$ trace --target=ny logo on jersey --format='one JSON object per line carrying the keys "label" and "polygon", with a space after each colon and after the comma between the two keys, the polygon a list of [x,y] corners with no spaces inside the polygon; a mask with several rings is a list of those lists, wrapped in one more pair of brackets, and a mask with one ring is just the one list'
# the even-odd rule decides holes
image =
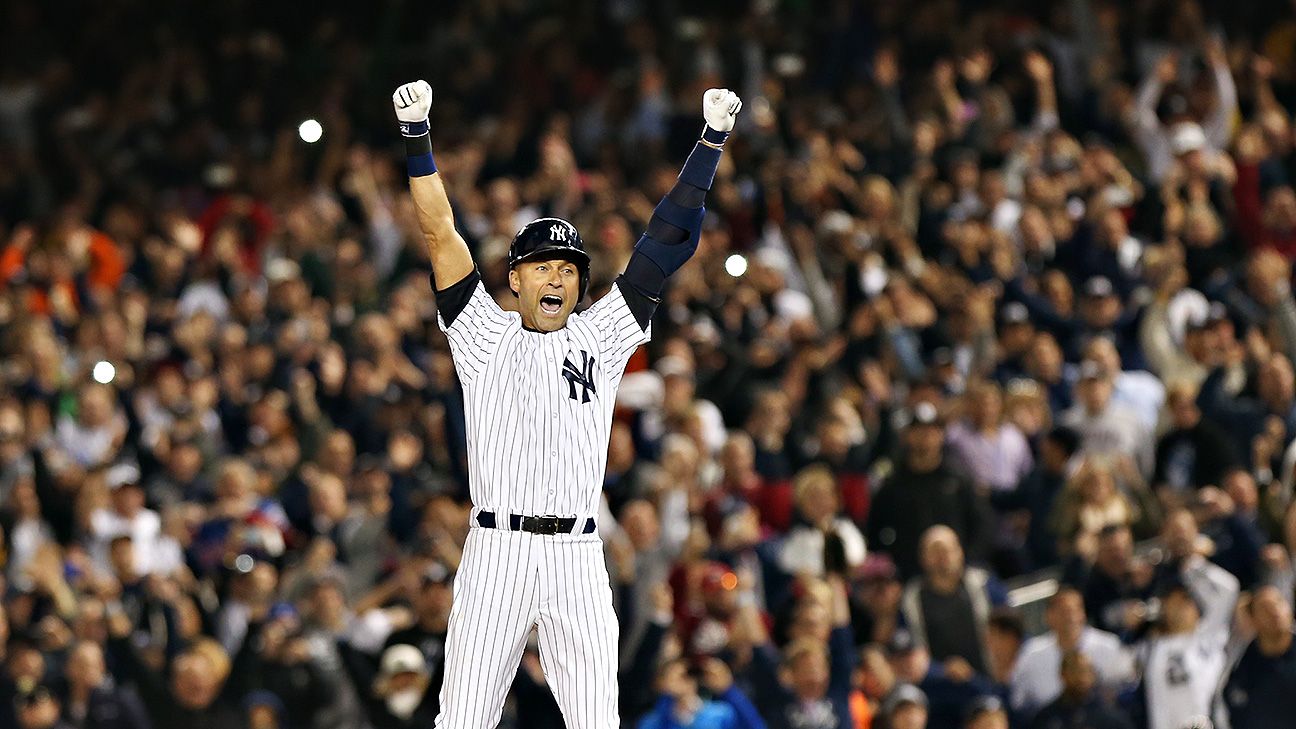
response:
{"label": "ny logo on jersey", "polygon": [[585,350],[579,350],[582,357],[582,365],[578,367],[570,358],[564,358],[562,375],[569,383],[569,395],[572,400],[577,400],[577,386],[582,387],[581,400],[582,404],[590,402],[590,393],[596,393],[594,382],[594,358],[590,357]]}
{"label": "ny logo on jersey", "polygon": [[558,224],[553,224],[550,229],[550,235],[551,241],[559,241],[566,242],[568,232],[565,226]]}

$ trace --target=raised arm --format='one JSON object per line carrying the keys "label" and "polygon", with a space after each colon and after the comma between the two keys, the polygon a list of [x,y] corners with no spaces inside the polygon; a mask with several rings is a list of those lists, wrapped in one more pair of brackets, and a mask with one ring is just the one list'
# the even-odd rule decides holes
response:
{"label": "raised arm", "polygon": [[683,167],[676,184],[658,204],[623,274],[617,281],[637,322],[645,330],[662,294],[666,279],[681,267],[696,250],[703,220],[705,195],[711,187],[723,148],[742,104],[738,96],[727,89],[711,89],[704,93],[703,112],[706,123],[703,133]]}
{"label": "raised arm", "polygon": [[442,291],[463,280],[474,271],[474,263],[466,243],[456,230],[449,199],[432,157],[428,116],[433,91],[426,81],[421,80],[400,86],[393,95],[394,107],[406,145],[408,170],[411,193],[428,250],[436,289]]}

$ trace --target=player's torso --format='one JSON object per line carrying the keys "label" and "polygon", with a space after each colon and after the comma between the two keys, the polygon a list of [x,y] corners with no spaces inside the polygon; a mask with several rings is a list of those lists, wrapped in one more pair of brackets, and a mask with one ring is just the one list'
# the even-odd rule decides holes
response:
{"label": "player's torso", "polygon": [[531,515],[587,515],[596,510],[603,479],[610,422],[620,373],[605,372],[596,347],[597,338],[575,315],[564,329],[546,334],[527,331],[517,321],[507,330],[484,372],[464,391],[468,433],[469,466],[473,500],[479,508]]}
{"label": "player's torso", "polygon": [[1148,653],[1144,673],[1149,708],[1160,707],[1149,712],[1151,729],[1176,729],[1194,717],[1208,712],[1211,700],[1223,669],[1224,657],[1221,651],[1212,650],[1193,634],[1160,637]]}

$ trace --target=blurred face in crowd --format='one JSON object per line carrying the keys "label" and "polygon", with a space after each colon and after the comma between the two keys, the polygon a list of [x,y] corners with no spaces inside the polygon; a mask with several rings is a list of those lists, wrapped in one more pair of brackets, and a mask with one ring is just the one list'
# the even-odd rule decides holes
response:
{"label": "blurred face in crowd", "polygon": [[526,326],[544,332],[555,331],[565,326],[568,318],[578,302],[581,274],[579,264],[561,259],[552,259],[541,261],[526,261],[518,264],[509,273],[510,288],[518,295],[518,309]]}
{"label": "blurred face in crowd", "polygon": [[828,608],[818,602],[805,600],[797,606],[793,622],[789,630],[789,636],[793,639],[806,639],[819,642],[826,642],[831,632],[831,618]]}
{"label": "blurred face in crowd", "polygon": [[991,428],[998,425],[1002,419],[1003,409],[1003,399],[1000,389],[992,383],[980,383],[969,393],[971,408],[970,413],[974,426],[980,429]]}
{"label": "blurred face in crowd", "polygon": [[939,458],[945,439],[945,429],[940,423],[924,424],[914,422],[909,426],[905,433],[905,439],[907,448],[912,460],[918,460],[929,462]]}
{"label": "blurred face in crowd", "polygon": [[1077,393],[1078,399],[1088,413],[1094,415],[1103,412],[1107,407],[1113,394],[1113,384],[1108,374],[1105,372],[1099,376],[1082,379],[1077,386]]}
{"label": "blurred face in crowd", "polygon": [[1069,645],[1073,645],[1086,625],[1086,618],[1082,594],[1073,588],[1063,588],[1051,598],[1046,609],[1046,620],[1050,630],[1058,636],[1059,640]]}
{"label": "blurred face in crowd", "polygon": [[124,484],[113,490],[111,499],[114,510],[124,518],[132,518],[144,508],[145,500],[143,490],[136,484]]}
{"label": "blurred face in crowd", "polygon": [[1104,464],[1090,463],[1077,477],[1077,484],[1083,502],[1090,505],[1104,505],[1116,494],[1116,487],[1114,479],[1110,471]]}
{"label": "blurred face in crowd", "polygon": [[1224,491],[1233,502],[1238,513],[1242,515],[1255,514],[1259,506],[1258,492],[1255,479],[1251,473],[1243,469],[1239,468],[1228,473],[1223,479]]}
{"label": "blurred face in crowd", "polygon": [[1044,274],[1041,283],[1044,295],[1057,311],[1064,315],[1070,315],[1075,305],[1075,296],[1074,291],[1066,274],[1055,269],[1051,269]]}
{"label": "blurred face in crowd", "polygon": [[1169,592],[1161,600],[1165,627],[1170,634],[1179,634],[1191,632],[1195,629],[1200,618],[1199,609],[1190,595],[1183,588]]}
{"label": "blurred face in crowd", "polygon": [[1074,699],[1088,697],[1096,684],[1096,675],[1091,662],[1087,655],[1077,649],[1065,653],[1062,658],[1060,666],[1060,677],[1062,682],[1064,695]]}
{"label": "blurred face in crowd", "polygon": [[745,477],[754,471],[754,447],[751,437],[744,432],[739,431],[730,434],[723,446],[720,453],[720,464],[727,479],[733,479]]}
{"label": "blurred face in crowd", "polygon": [[440,581],[424,580],[421,587],[417,604],[419,618],[427,623],[433,623],[440,624],[448,618],[452,601],[452,581]]}
{"label": "blurred face in crowd", "polygon": [[1266,198],[1263,216],[1267,227],[1278,232],[1290,232],[1296,229],[1296,191],[1290,186],[1282,186],[1273,189]]}
{"label": "blurred face in crowd", "polygon": [[1192,513],[1186,509],[1178,509],[1167,516],[1162,532],[1162,538],[1166,548],[1174,559],[1181,560],[1190,556],[1195,553],[1199,531],[1198,525]]}
{"label": "blurred face in crowd", "polygon": [[66,678],[74,686],[82,688],[93,688],[99,686],[103,681],[106,674],[105,663],[102,649],[98,644],[90,642],[79,642],[69,656],[65,669]]}
{"label": "blurred face in crowd", "polygon": [[1081,315],[1089,327],[1096,329],[1105,329],[1110,327],[1119,319],[1122,307],[1120,298],[1113,294],[1102,296],[1094,296],[1086,295],[1081,298]]}
{"label": "blurred face in crowd", "polygon": [[1133,557],[1133,540],[1131,531],[1126,527],[1117,527],[1102,532],[1099,537],[1096,559],[1096,567],[1103,572],[1112,576],[1123,575],[1130,567]]}
{"label": "blurred face in crowd", "polygon": [[657,687],[659,692],[673,698],[678,702],[692,699],[698,692],[697,680],[691,675],[688,669],[688,661],[684,659],[676,659],[665,664],[658,674]]}
{"label": "blurred face in crowd", "polygon": [[950,527],[939,525],[930,528],[924,535],[920,549],[920,561],[924,573],[929,579],[941,582],[956,580],[964,573],[964,554],[957,535]]}
{"label": "blurred face in crowd", "polygon": [[1097,362],[1106,372],[1113,373],[1121,372],[1122,365],[1119,353],[1111,339],[1104,336],[1097,336],[1090,340],[1086,345],[1084,352],[1084,358]]}
{"label": "blurred face in crowd", "polygon": [[811,469],[801,475],[796,486],[797,505],[802,515],[812,524],[818,525],[830,520],[837,514],[839,507],[836,483],[830,471],[822,467]]}
{"label": "blurred face in crowd", "polygon": [[928,709],[920,704],[907,702],[895,709],[890,719],[890,726],[894,729],[926,729],[928,716]]}
{"label": "blurred face in crowd", "polygon": [[19,726],[23,729],[48,729],[57,723],[60,713],[60,704],[51,692],[43,688],[36,693],[21,698],[17,712]]}
{"label": "blurred face in crowd", "polygon": [[1293,611],[1291,603],[1285,598],[1281,590],[1271,584],[1257,589],[1251,600],[1250,607],[1252,620],[1258,635],[1262,641],[1278,641],[1291,634],[1293,623]]}
{"label": "blurred face in crowd", "polygon": [[223,679],[219,674],[219,670],[205,654],[191,650],[178,657],[173,664],[171,686],[172,698],[183,707],[193,710],[206,709],[218,696]]}
{"label": "blurred face in crowd", "polygon": [[651,502],[643,499],[637,499],[625,504],[620,521],[630,541],[637,551],[645,551],[655,546],[659,540],[660,527],[655,508]]}
{"label": "blurred face in crowd", "polygon": [[1063,360],[1061,351],[1055,339],[1049,333],[1038,333],[1028,355],[1027,364],[1028,373],[1034,378],[1049,384],[1057,382],[1061,379]]}
{"label": "blurred face in crowd", "polygon": [[829,681],[829,662],[825,644],[807,639],[791,643],[787,650],[787,658],[785,662],[784,680],[800,700],[806,701],[822,699],[826,695]]}
{"label": "blurred face in crowd", "polygon": [[981,711],[971,720],[965,724],[965,729],[1008,729],[1009,723],[1005,711],[1001,708],[993,711]]}
{"label": "blurred face in crowd", "polygon": [[78,420],[83,427],[90,428],[99,428],[107,425],[111,421],[113,410],[113,398],[112,391],[107,385],[90,385],[82,389],[78,399]]}
{"label": "blurred face in crowd", "polygon": [[931,657],[926,646],[916,645],[906,651],[895,653],[890,656],[891,667],[899,681],[918,685],[926,675],[931,665]]}

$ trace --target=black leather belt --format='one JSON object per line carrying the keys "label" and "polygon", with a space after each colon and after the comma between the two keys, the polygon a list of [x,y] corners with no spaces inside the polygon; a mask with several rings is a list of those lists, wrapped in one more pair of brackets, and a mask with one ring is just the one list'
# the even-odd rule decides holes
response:
{"label": "black leather belt", "polygon": [[[510,513],[507,528],[511,531],[520,531],[543,535],[570,534],[577,521],[576,517],[540,516],[526,516]],[[494,512],[482,511],[477,514],[476,520],[479,525],[485,528],[504,528],[500,523]],[[580,534],[589,534],[594,532],[596,528],[594,518],[587,518]]]}

